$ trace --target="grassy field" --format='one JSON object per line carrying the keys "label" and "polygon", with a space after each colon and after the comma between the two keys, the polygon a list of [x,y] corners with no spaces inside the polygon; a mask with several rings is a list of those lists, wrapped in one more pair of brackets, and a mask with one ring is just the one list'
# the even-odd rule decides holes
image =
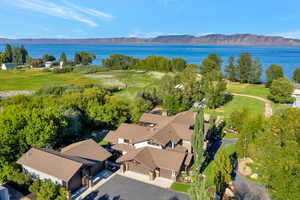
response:
{"label": "grassy field", "polygon": [[57,84],[61,85],[74,84],[81,84],[96,83],[97,81],[86,77],[82,75],[78,74],[73,74],[69,73],[65,74],[55,74],[48,72],[43,72],[39,70],[18,70],[16,71],[0,71],[0,80],[1,84],[0,87],[0,91],[17,90],[36,90],[46,85]]}
{"label": "grassy field", "polygon": [[[233,99],[229,102],[227,103],[223,106],[215,110],[217,114],[224,117],[224,118],[228,118],[233,111],[238,110],[243,108],[247,108],[252,112],[255,114],[263,114],[264,112],[264,102],[260,101],[256,99],[246,97],[238,96],[233,96]],[[212,110],[208,110],[208,109],[204,111],[211,114]]]}
{"label": "grassy field", "polygon": [[85,75],[89,78],[100,81],[102,83],[107,86],[114,86],[118,87],[123,88],[120,92],[117,93],[118,96],[120,96],[131,99],[135,98],[136,94],[144,88],[151,85],[158,84],[159,80],[164,74],[162,73],[152,72],[134,71],[130,71],[114,70],[116,71],[111,71],[98,73],[87,75]]}
{"label": "grassy field", "polygon": [[267,98],[268,94],[268,88],[261,84],[244,84],[233,82],[229,82],[227,85],[227,91],[230,92],[236,93],[245,94]]}
{"label": "grassy field", "polygon": [[176,182],[175,182],[171,185],[170,189],[171,189],[178,192],[184,193],[188,193],[188,191],[191,186],[191,184],[187,184]]}

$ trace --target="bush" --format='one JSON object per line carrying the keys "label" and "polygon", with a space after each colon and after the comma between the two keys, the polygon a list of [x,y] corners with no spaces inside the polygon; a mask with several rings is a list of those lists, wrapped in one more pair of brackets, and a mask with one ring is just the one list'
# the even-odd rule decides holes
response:
{"label": "bush", "polygon": [[93,65],[87,66],[79,65],[81,66],[78,66],[74,67],[73,71],[74,73],[87,74],[100,72],[104,72],[109,71],[109,69],[105,67],[102,67]]}
{"label": "bush", "polygon": [[285,78],[280,78],[278,79],[273,81],[272,85],[271,85],[269,93],[268,98],[276,103],[290,103],[294,102],[294,98],[292,96],[295,86],[294,85],[292,82]]}
{"label": "bush", "polygon": [[56,73],[69,73],[73,72],[73,67],[64,67],[62,68],[57,68],[53,69],[53,71],[51,72]]}

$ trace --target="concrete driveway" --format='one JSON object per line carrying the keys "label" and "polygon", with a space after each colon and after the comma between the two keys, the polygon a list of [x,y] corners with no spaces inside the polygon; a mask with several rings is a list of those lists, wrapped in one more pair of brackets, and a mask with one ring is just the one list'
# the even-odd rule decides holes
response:
{"label": "concrete driveway", "polygon": [[115,175],[114,177],[104,184],[97,189],[96,189],[94,193],[86,197],[84,200],[188,200],[188,195],[176,192],[149,184],[138,181],[133,179],[118,175]]}

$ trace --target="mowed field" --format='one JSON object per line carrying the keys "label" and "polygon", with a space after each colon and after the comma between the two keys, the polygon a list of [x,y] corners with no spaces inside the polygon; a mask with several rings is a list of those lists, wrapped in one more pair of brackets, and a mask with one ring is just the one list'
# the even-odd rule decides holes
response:
{"label": "mowed field", "polygon": [[98,81],[90,79],[80,74],[69,74],[71,73],[63,74],[55,74],[48,72],[43,72],[39,70],[16,70],[14,71],[0,71],[0,91],[19,90],[37,90],[44,86],[56,84],[59,85],[78,84],[82,84],[95,83]]}

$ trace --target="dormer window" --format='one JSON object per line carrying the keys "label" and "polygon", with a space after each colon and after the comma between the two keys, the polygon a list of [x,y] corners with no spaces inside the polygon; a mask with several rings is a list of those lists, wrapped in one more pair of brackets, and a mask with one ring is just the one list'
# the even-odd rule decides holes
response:
{"label": "dormer window", "polygon": [[124,143],[129,143],[130,141],[128,139],[124,139]]}

